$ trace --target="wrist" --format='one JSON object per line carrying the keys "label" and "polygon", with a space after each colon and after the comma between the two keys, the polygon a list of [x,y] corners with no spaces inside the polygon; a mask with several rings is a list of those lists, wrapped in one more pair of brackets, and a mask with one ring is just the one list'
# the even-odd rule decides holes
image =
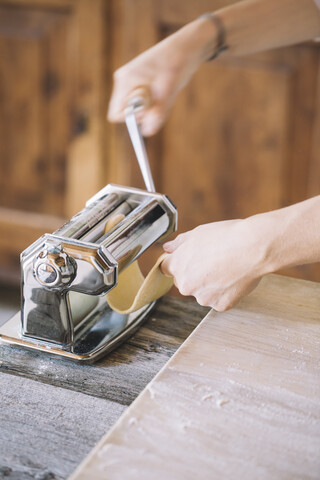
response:
{"label": "wrist", "polygon": [[261,245],[259,261],[259,268],[263,275],[286,268],[320,261],[320,196],[318,196],[284,208],[250,217],[246,220],[256,233],[256,244]]}
{"label": "wrist", "polygon": [[181,36],[180,38],[185,54],[193,57],[194,62],[199,66],[203,62],[207,61],[213,54],[216,50],[218,37],[218,29],[209,18],[205,16],[201,16],[188,24],[176,33]]}
{"label": "wrist", "polygon": [[226,29],[220,17],[215,12],[209,12],[211,13],[206,13],[200,16],[198,20],[204,19],[209,21],[214,29],[215,35],[215,48],[211,51],[210,55],[206,54],[206,61],[211,61],[216,58],[224,51],[228,49],[226,37]]}
{"label": "wrist", "polygon": [[278,211],[271,211],[249,217],[243,221],[246,222],[249,233],[253,236],[251,254],[254,255],[257,277],[261,277],[265,275],[276,271],[283,268],[283,256],[280,252],[283,240],[283,235],[281,221]]}

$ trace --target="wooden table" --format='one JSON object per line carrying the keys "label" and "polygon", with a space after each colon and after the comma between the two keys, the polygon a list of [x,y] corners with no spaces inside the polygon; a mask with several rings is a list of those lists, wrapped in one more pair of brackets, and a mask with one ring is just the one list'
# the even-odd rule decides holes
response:
{"label": "wooden table", "polygon": [[235,308],[223,313],[210,312],[177,352],[72,476],[69,480],[196,480],[271,480],[319,480],[320,473],[320,284],[271,275],[263,279],[258,288]]}
{"label": "wooden table", "polygon": [[0,478],[15,480],[63,480],[71,473],[150,381],[193,330],[209,310],[193,302],[166,297],[160,301],[151,313],[141,329],[122,346],[95,365],[81,365],[31,352],[0,346]]}

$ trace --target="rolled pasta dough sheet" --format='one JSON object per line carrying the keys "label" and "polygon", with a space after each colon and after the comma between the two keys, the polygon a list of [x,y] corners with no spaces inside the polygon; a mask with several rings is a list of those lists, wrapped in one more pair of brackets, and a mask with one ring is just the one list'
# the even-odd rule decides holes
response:
{"label": "rolled pasta dough sheet", "polygon": [[[120,273],[117,286],[112,289],[107,295],[107,299],[110,307],[116,312],[124,314],[129,314],[158,299],[169,291],[173,285],[173,278],[165,275],[160,271],[160,266],[167,254],[163,254],[157,260],[155,264],[151,269],[146,277],[142,274],[137,260],[134,262],[122,272]],[[106,233],[125,217],[120,214],[110,219],[107,224],[105,230]]]}

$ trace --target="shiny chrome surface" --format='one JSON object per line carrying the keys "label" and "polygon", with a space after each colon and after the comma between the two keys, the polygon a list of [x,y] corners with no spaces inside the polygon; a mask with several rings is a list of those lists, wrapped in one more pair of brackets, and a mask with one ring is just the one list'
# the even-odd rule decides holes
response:
{"label": "shiny chrome surface", "polygon": [[101,246],[106,247],[118,263],[119,272],[125,268],[137,258],[151,245],[169,230],[170,224],[168,216],[162,205],[160,205],[156,199],[144,202],[126,217],[111,231],[100,239],[98,241]]}
{"label": "shiny chrome surface", "polygon": [[21,312],[19,312],[0,328],[0,342],[6,344],[23,348],[33,351],[42,352],[53,356],[60,357],[70,360],[83,363],[93,363],[117,347],[137,330],[147,315],[153,307],[154,303],[148,305],[138,311],[128,315],[122,315],[112,311],[104,299],[100,299],[98,306],[82,321],[80,327],[76,332],[73,344],[61,346],[50,342],[32,339],[21,334]]}
{"label": "shiny chrome surface", "polygon": [[37,281],[42,285],[46,287],[53,287],[57,288],[69,285],[75,278],[77,269],[76,263],[73,258],[67,255],[62,249],[61,245],[46,248],[40,251],[35,260],[34,265],[34,275]]}
{"label": "shiny chrome surface", "polygon": [[[117,283],[117,264],[109,252],[98,245],[84,243],[78,240],[68,239],[54,235],[46,234],[21,255],[22,276],[22,331],[23,335],[54,342],[60,344],[73,343],[73,321],[67,293],[73,291],[93,295],[99,295],[105,293]],[[57,279],[46,285],[39,278],[38,266],[44,261],[46,266],[48,261],[43,252],[59,250],[59,255],[71,259],[76,276],[71,278],[70,283],[63,283]]]}
{"label": "shiny chrome surface", "polygon": [[138,98],[135,104],[133,101],[126,109],[125,114],[125,120],[129,134],[140,168],[146,187],[149,192],[156,192],[155,187],[145,146],[144,140],[141,133],[136,117],[135,113],[140,105]]}
{"label": "shiny chrome surface", "polygon": [[58,230],[54,232],[55,235],[64,237],[65,238],[70,238],[79,239],[91,230],[99,221],[103,219],[124,201],[124,196],[115,192],[110,194],[106,192],[103,196],[99,197],[93,202],[86,205],[86,207],[74,216],[64,225]]}
{"label": "shiny chrome surface", "polygon": [[[76,359],[95,358],[127,335],[142,321],[150,306],[128,316],[120,316],[110,309],[104,296],[100,298],[97,307],[95,301],[89,301],[88,296],[102,296],[117,284],[118,273],[136,259],[153,243],[166,237],[176,229],[177,212],[174,206],[166,196],[137,189],[108,185],[87,202],[86,207],[62,227],[53,234],[46,234],[25,250],[21,255],[22,308],[21,313],[21,330],[18,335],[12,335],[12,344],[48,351],[53,349],[58,354]],[[85,314],[85,318],[77,318],[74,305],[70,300],[70,294],[82,295],[83,305],[89,305],[90,312]],[[106,224],[111,217],[119,213],[125,214],[124,219],[105,235]],[[0,340],[10,343],[6,324],[1,330]]]}

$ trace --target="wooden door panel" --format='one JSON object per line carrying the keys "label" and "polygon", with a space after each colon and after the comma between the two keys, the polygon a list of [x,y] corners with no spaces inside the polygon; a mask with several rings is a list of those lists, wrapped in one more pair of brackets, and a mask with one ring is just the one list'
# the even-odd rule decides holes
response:
{"label": "wooden door panel", "polygon": [[110,57],[106,40],[109,18],[106,14],[107,3],[103,0],[52,0],[44,2],[40,0],[16,0],[12,1],[0,0],[0,278],[19,278],[19,253],[45,232],[51,232],[63,224],[65,220],[84,207],[85,201],[103,186],[106,180],[104,174],[108,170],[105,159],[105,129],[106,93],[107,89],[105,59]]}
{"label": "wooden door panel", "polygon": [[0,168],[2,173],[0,177],[0,205],[4,207],[58,215],[63,215],[66,160],[65,153],[70,131],[69,120],[65,114],[68,110],[67,59],[67,14],[63,13],[47,12],[35,9],[13,8],[1,6],[0,11],[0,128]]}
{"label": "wooden door panel", "polygon": [[180,210],[180,229],[190,229],[202,223],[231,218],[240,218],[262,211],[278,207],[281,202],[282,172],[281,153],[287,128],[283,121],[287,108],[285,92],[288,79],[285,74],[280,74],[280,79],[273,72],[227,67],[217,64],[213,66],[204,68],[195,78],[190,87],[182,93],[163,133],[163,138],[161,188],[174,198]]}
{"label": "wooden door panel", "polygon": [[28,245],[30,245],[45,232],[52,232],[58,229],[61,225],[61,218],[49,215],[17,210],[13,211],[12,209],[0,207],[0,263],[1,267],[0,272],[0,279],[5,280],[6,285],[19,282],[20,266],[20,262],[19,253],[23,251]]}

